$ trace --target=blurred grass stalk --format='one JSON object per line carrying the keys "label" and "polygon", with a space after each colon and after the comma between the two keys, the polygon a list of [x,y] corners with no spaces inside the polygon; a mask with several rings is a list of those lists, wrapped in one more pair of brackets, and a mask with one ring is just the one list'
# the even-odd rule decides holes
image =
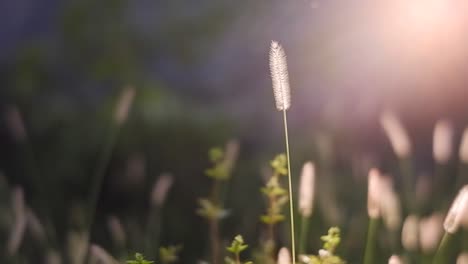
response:
{"label": "blurred grass stalk", "polygon": [[[452,154],[453,146],[453,126],[449,121],[445,120],[438,120],[435,125],[433,135],[433,157],[436,164],[435,178],[433,186],[435,187],[434,193],[439,195],[436,198],[437,201],[444,201],[443,195],[450,192],[452,188],[450,183],[449,170],[449,162]],[[441,204],[440,206],[442,207],[445,205]]]}
{"label": "blurred grass stalk", "polygon": [[313,162],[306,162],[303,166],[301,173],[300,183],[299,188],[299,212],[301,216],[301,228],[299,236],[299,247],[298,254],[306,254],[307,248],[308,226],[312,214],[314,198],[315,180],[315,168]]}
{"label": "blurred grass stalk", "polygon": [[438,249],[434,258],[434,264],[441,264],[450,263],[449,254],[450,245],[454,235],[460,228],[463,223],[467,221],[468,209],[468,185],[465,185],[459,192],[453,202],[448,212],[443,224],[445,231],[444,237],[439,245]]}
{"label": "blurred grass stalk", "polygon": [[112,123],[110,129],[109,134],[104,144],[103,149],[99,157],[96,169],[93,177],[88,207],[89,212],[87,225],[89,232],[91,232],[99,196],[106,169],[110,160],[111,156],[116,140],[121,128],[126,121],[136,93],[135,88],[131,86],[126,86],[123,90],[117,102]]}
{"label": "blurred grass stalk", "polygon": [[376,247],[377,234],[379,222],[379,219],[381,215],[380,209],[380,205],[381,185],[382,185],[380,172],[376,169],[370,169],[368,177],[368,187],[367,208],[369,219],[366,244],[363,264],[372,264],[374,263]]}
{"label": "blurred grass stalk", "polygon": [[162,174],[156,181],[153,186],[151,193],[150,202],[150,206],[151,206],[146,225],[146,229],[145,254],[148,258],[153,259],[157,258],[157,252],[159,248],[160,242],[160,237],[162,222],[162,210],[168,193],[173,183],[173,177],[169,174]]}
{"label": "blurred grass stalk", "polygon": [[290,224],[292,259],[292,263],[295,264],[296,262],[295,238],[294,217],[293,194],[292,186],[289,142],[287,118],[287,111],[291,104],[291,97],[287,66],[286,55],[282,46],[277,41],[272,41],[270,51],[270,70],[275,101],[276,107],[278,111],[282,111],[283,115],[284,133],[286,149],[288,176],[290,215]]}
{"label": "blurred grass stalk", "polygon": [[396,115],[392,112],[387,110],[383,112],[380,118],[381,125],[390,141],[392,148],[398,159],[402,180],[404,196],[404,200],[407,205],[406,211],[414,211],[415,207],[414,201],[412,193],[413,187],[414,175],[411,156],[412,146],[408,133]]}
{"label": "blurred grass stalk", "polygon": [[15,105],[8,107],[6,114],[6,124],[13,138],[17,143],[20,149],[21,154],[23,157],[26,177],[31,177],[23,180],[28,181],[21,184],[26,184],[27,182],[31,182],[33,191],[37,192],[34,201],[37,203],[33,205],[37,208],[38,212],[44,223],[47,241],[44,241],[44,247],[57,247],[55,229],[54,231],[52,220],[50,219],[51,215],[51,211],[46,198],[46,192],[43,187],[48,185],[44,178],[41,175],[41,170],[39,169],[32,145],[29,139],[27,131],[23,117],[19,109]]}

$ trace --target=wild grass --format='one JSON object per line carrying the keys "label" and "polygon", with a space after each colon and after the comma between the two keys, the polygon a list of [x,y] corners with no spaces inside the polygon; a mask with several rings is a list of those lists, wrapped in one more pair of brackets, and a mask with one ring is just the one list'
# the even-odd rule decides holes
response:
{"label": "wild grass", "polygon": [[[70,222],[62,232],[50,222],[53,214],[47,203],[47,190],[37,178],[41,174],[31,145],[27,143],[28,133],[18,109],[12,108],[7,111],[7,125],[15,141],[20,142],[28,166],[33,188],[11,185],[1,177],[0,226],[3,250],[0,263],[14,264],[19,263],[102,263],[157,264],[188,263],[184,252],[189,248],[175,240],[183,238],[183,232],[174,239],[164,231],[168,224],[166,214],[189,215],[197,214],[204,222],[200,225],[186,228],[205,231],[204,235],[195,239],[200,246],[196,263],[257,264],[335,264],[354,263],[375,264],[387,262],[391,264],[432,263],[468,263],[468,239],[468,131],[463,133],[457,159],[454,157],[456,130],[448,120],[440,120],[435,123],[433,139],[433,152],[434,168],[430,177],[419,175],[414,165],[416,146],[395,112],[384,111],[380,119],[381,126],[388,139],[396,160],[390,169],[381,167],[376,161],[358,172],[353,180],[327,176],[338,172],[330,147],[316,146],[318,155],[297,158],[291,161],[291,152],[296,157],[295,150],[290,148],[287,113],[291,106],[291,95],[285,51],[279,43],[271,42],[269,64],[276,109],[281,112],[284,131],[284,152],[271,156],[271,162],[264,161],[258,167],[269,166],[269,173],[260,189],[252,194],[237,190],[233,193],[231,189],[239,176],[235,172],[242,158],[239,141],[230,140],[224,146],[209,149],[206,157],[196,158],[209,163],[204,171],[198,171],[211,186],[197,199],[197,206],[181,212],[168,206],[167,197],[180,178],[168,173],[161,173],[142,195],[147,203],[146,212],[132,216],[114,214],[106,215],[104,223],[98,221],[98,202],[103,190],[104,181],[119,134],[127,122],[137,89],[130,87],[124,89],[114,105],[114,110],[108,120],[108,133],[98,155],[87,199],[71,208]],[[255,227],[253,232],[235,236],[243,230],[230,219],[239,220],[252,205],[243,203],[241,210],[232,208],[232,198],[246,200],[253,199],[263,201],[261,209],[256,211],[254,216],[247,215],[242,219]],[[299,184],[296,185],[294,170],[302,165]],[[107,234],[110,243],[100,243],[100,233]],[[451,163],[456,163],[456,175],[452,175]],[[31,198],[30,189],[38,198]],[[325,144],[323,137],[317,145]],[[344,186],[349,190],[343,195]],[[353,170],[351,165],[344,170]]]}

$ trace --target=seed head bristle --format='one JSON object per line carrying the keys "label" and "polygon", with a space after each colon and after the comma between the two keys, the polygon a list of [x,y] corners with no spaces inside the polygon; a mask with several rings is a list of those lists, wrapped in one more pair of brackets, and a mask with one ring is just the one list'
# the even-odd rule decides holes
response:
{"label": "seed head bristle", "polygon": [[313,162],[306,162],[303,166],[301,173],[299,195],[299,210],[302,216],[306,217],[310,217],[312,213],[314,199],[315,181],[315,168]]}
{"label": "seed head bristle", "polygon": [[449,211],[444,221],[444,228],[446,232],[453,234],[458,230],[461,224],[465,221],[468,216],[468,185],[465,185],[460,191],[457,196],[453,202]]}
{"label": "seed head bristle", "polygon": [[289,109],[291,102],[289,81],[287,65],[286,59],[286,55],[282,46],[276,41],[272,41],[269,55],[270,61],[270,70],[275,101],[276,107],[279,111],[281,111]]}
{"label": "seed head bristle", "polygon": [[161,207],[164,203],[168,192],[173,183],[173,179],[172,175],[165,173],[167,174],[162,174],[157,180],[153,186],[153,188],[151,194],[151,205]]}
{"label": "seed head bristle", "polygon": [[119,99],[115,112],[115,120],[118,125],[121,125],[126,121],[136,93],[135,89],[133,86],[129,86],[125,88],[124,89]]}
{"label": "seed head bristle", "polygon": [[106,264],[112,264],[119,263],[116,259],[109,254],[106,250],[99,246],[95,244],[92,244],[90,247],[90,254],[91,256],[96,262]]}
{"label": "seed head bristle", "polygon": [[421,218],[419,225],[419,241],[421,250],[426,253],[430,253],[434,251],[437,247],[443,234],[443,216],[439,213],[435,213],[430,216],[422,219]]}
{"label": "seed head bristle", "polygon": [[401,238],[403,247],[408,251],[413,251],[417,249],[418,247],[418,242],[419,222],[419,218],[415,215],[410,215],[406,217],[406,218],[403,225]]}
{"label": "seed head bristle", "polygon": [[385,111],[380,118],[380,122],[386,134],[389,139],[393,149],[395,153],[399,158],[403,158],[408,156],[411,152],[411,142],[407,133],[407,132],[395,114],[389,111]]}
{"label": "seed head bristle", "polygon": [[402,259],[398,256],[396,255],[392,255],[389,260],[388,263],[389,264],[403,264],[403,263]]}
{"label": "seed head bristle", "polygon": [[436,124],[434,129],[433,140],[433,152],[434,160],[438,163],[446,163],[450,158],[452,153],[453,137],[453,128],[450,122],[446,120],[439,120]]}
{"label": "seed head bristle", "polygon": [[459,159],[464,163],[468,163],[468,127],[464,130],[460,146],[459,153]]}
{"label": "seed head bristle", "polygon": [[280,249],[278,255],[277,264],[291,264],[291,258],[289,250],[285,247],[284,247]]}
{"label": "seed head bristle", "polygon": [[376,169],[374,168],[369,171],[368,180],[368,196],[367,205],[368,213],[369,217],[375,219],[380,217],[381,215],[380,205],[381,185],[381,177],[380,172]]}

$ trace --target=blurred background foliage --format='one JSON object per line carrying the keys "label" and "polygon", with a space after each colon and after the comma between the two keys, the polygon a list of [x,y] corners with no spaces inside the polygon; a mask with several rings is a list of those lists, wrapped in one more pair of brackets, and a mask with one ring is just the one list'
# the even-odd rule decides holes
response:
{"label": "blurred background foliage", "polygon": [[[240,159],[233,173],[226,205],[233,212],[223,225],[223,240],[229,240],[234,234],[242,233],[247,243],[255,245],[258,241],[260,224],[258,216],[265,206],[259,192],[262,171],[272,157],[283,150],[281,122],[273,107],[267,58],[270,39],[276,39],[283,43],[287,52],[293,93],[293,106],[291,110],[291,139],[293,176],[297,180],[300,167],[305,160],[317,161],[323,181],[334,182],[338,209],[324,216],[319,209],[312,218],[310,248],[317,249],[320,244],[318,237],[332,225],[341,225],[343,232],[343,245],[340,253],[353,263],[360,259],[366,231],[366,177],[368,167],[378,166],[393,174],[398,174],[398,163],[377,121],[382,109],[389,106],[399,112],[416,146],[414,153],[416,174],[431,174],[434,168],[430,146],[434,122],[441,117],[448,118],[456,125],[456,144],[467,121],[466,86],[467,48],[458,44],[468,38],[466,18],[457,12],[461,34],[433,47],[432,54],[440,54],[439,48],[456,50],[457,54],[434,55],[440,59],[428,59],[427,54],[411,54],[425,45],[408,48],[396,36],[383,30],[389,8],[380,1],[245,1],[199,1],[51,0],[41,1],[22,0],[0,2],[0,110],[3,118],[0,124],[0,169],[9,186],[24,187],[27,203],[34,207],[39,195],[35,182],[45,187],[45,202],[50,210],[60,246],[64,244],[68,230],[76,224],[72,211],[82,206],[87,197],[99,156],[108,137],[114,109],[121,90],[128,85],[136,87],[136,97],[127,122],[120,131],[107,168],[91,235],[92,241],[109,248],[110,238],[105,226],[107,217],[112,214],[137,223],[147,214],[152,185],[161,173],[169,172],[176,178],[162,213],[161,244],[182,244],[181,263],[191,263],[207,256],[206,223],[195,213],[196,199],[209,193],[210,180],[204,176],[204,170],[209,167],[208,150],[213,146],[223,146],[228,139],[237,138],[241,146]],[[18,141],[8,124],[10,109],[18,109],[24,121],[27,139]],[[455,193],[447,193],[447,200],[451,200]],[[383,252],[382,259],[390,253]]]}

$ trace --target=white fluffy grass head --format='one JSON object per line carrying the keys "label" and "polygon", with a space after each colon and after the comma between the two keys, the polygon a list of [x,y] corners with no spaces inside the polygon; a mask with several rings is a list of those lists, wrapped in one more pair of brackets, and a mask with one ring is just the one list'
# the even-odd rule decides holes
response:
{"label": "white fluffy grass head", "polygon": [[456,264],[468,264],[468,253],[461,253],[457,258],[457,260]]}
{"label": "white fluffy grass head", "polygon": [[369,171],[368,178],[368,190],[367,205],[368,213],[369,217],[375,219],[381,217],[380,199],[382,187],[381,178],[382,177],[378,169],[373,168]]}
{"label": "white fluffy grass head", "polygon": [[418,247],[418,243],[419,235],[418,237],[419,227],[419,218],[415,215],[410,215],[406,217],[406,218],[403,225],[401,238],[403,247],[408,251],[415,251]]}
{"label": "white fluffy grass head", "polygon": [[109,231],[113,241],[120,247],[124,247],[124,246],[126,242],[126,234],[125,229],[119,218],[113,215],[112,215],[108,217],[107,224]]}
{"label": "white fluffy grass head", "polygon": [[443,225],[446,232],[453,234],[457,231],[462,223],[465,222],[468,216],[468,185],[465,185],[459,192],[457,196],[453,202],[448,212]]}
{"label": "white fluffy grass head", "polygon": [[459,150],[459,159],[464,163],[468,163],[468,127],[466,127],[463,133],[463,134]]}
{"label": "white fluffy grass head", "polygon": [[395,153],[399,158],[403,158],[408,156],[411,152],[411,142],[407,133],[407,132],[403,126],[400,121],[394,113],[389,111],[385,111],[380,118],[380,122],[386,134],[389,139],[393,149]]}
{"label": "white fluffy grass head", "polygon": [[27,226],[26,208],[23,189],[20,187],[16,187],[12,192],[12,207],[13,209],[15,222],[11,230],[7,244],[7,251],[8,255],[12,256],[16,254],[23,240],[25,231]]}
{"label": "white fluffy grass head", "polygon": [[166,199],[168,193],[173,183],[173,176],[167,173],[165,173],[160,176],[159,177],[153,186],[153,188],[151,194],[151,204],[154,206],[162,206],[164,203]]}
{"label": "white fluffy grass head", "polygon": [[284,247],[280,249],[278,255],[277,264],[291,264],[291,258],[289,250],[285,247]]}
{"label": "white fluffy grass head", "polygon": [[421,250],[426,253],[430,253],[434,251],[437,247],[443,234],[443,215],[439,213],[435,213],[420,220],[419,227],[419,238]]}
{"label": "white fluffy grass head", "polygon": [[6,111],[5,118],[7,127],[10,132],[15,140],[18,141],[23,141],[27,138],[27,134],[23,118],[19,110],[16,106],[10,106]]}
{"label": "white fluffy grass head", "polygon": [[436,124],[434,129],[433,140],[433,155],[434,159],[437,163],[444,164],[448,162],[451,157],[453,148],[453,126],[449,121],[445,120],[439,120]]}
{"label": "white fluffy grass head", "polygon": [[313,207],[315,188],[315,165],[311,162],[306,162],[303,166],[301,173],[299,195],[299,210],[301,215],[305,217],[310,217],[312,213]]}
{"label": "white fluffy grass head", "polygon": [[111,256],[106,250],[99,246],[95,244],[92,244],[90,247],[90,256],[92,260],[92,263],[113,264],[119,263],[116,259]]}
{"label": "white fluffy grass head", "polygon": [[276,107],[280,111],[289,109],[291,102],[290,89],[286,58],[286,55],[282,46],[276,41],[272,41],[271,44],[269,57],[270,71]]}
{"label": "white fluffy grass head", "polygon": [[115,110],[115,117],[114,115],[115,120],[118,125],[121,125],[126,121],[136,93],[135,88],[132,86],[128,86],[126,87],[125,87],[120,97]]}
{"label": "white fluffy grass head", "polygon": [[389,260],[388,263],[389,264],[402,264],[404,263],[400,257],[396,255],[392,255]]}

